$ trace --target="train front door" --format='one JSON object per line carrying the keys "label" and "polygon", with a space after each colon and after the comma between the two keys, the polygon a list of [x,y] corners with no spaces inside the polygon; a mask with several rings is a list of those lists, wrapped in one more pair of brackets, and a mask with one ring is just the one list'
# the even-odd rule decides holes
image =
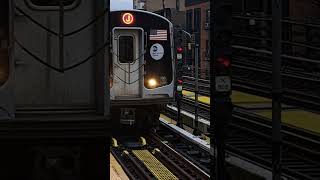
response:
{"label": "train front door", "polygon": [[143,44],[144,40],[143,31],[140,29],[121,29],[115,28],[113,31],[113,71],[112,75],[113,77],[113,94],[115,99],[132,97],[133,98],[137,98],[141,97],[142,88],[143,82],[143,65],[144,61],[143,56]]}

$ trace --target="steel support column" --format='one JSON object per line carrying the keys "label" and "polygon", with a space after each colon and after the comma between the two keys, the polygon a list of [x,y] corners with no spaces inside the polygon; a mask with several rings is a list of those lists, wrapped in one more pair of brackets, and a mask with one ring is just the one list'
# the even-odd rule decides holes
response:
{"label": "steel support column", "polygon": [[282,140],[281,133],[281,104],[282,93],[281,70],[281,64],[282,42],[281,44],[282,38],[282,25],[281,21],[282,15],[282,0],[273,0],[272,3],[272,164],[273,180],[281,180],[281,144]]}
{"label": "steel support column", "polygon": [[63,72],[64,66],[64,5],[63,0],[60,0],[59,5],[59,67],[62,72]]}
{"label": "steel support column", "polygon": [[201,135],[201,133],[199,129],[199,124],[198,120],[199,114],[199,95],[199,45],[197,42],[195,45],[195,78],[195,92],[194,90],[195,96],[195,111],[194,128],[193,135],[197,136]]}
{"label": "steel support column", "polygon": [[232,106],[230,97],[232,92],[231,85],[231,70],[232,50],[231,46],[232,32],[232,0],[215,0],[210,6],[212,10],[210,14],[210,26],[213,31],[213,35],[211,35],[210,50],[211,48],[210,75],[211,86],[210,91],[210,113],[211,135],[211,148],[213,148],[213,143],[215,143],[217,154],[214,158],[214,151],[212,151],[212,161],[216,160],[215,169],[211,169],[211,177],[220,180],[225,180],[227,177],[225,165],[225,141],[228,124],[232,117]]}

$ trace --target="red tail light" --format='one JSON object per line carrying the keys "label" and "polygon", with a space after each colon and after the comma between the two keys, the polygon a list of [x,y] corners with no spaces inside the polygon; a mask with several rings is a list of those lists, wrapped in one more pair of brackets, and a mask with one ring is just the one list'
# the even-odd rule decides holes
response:
{"label": "red tail light", "polygon": [[229,59],[224,57],[219,57],[218,60],[218,62],[222,65],[227,68],[230,67],[231,63]]}

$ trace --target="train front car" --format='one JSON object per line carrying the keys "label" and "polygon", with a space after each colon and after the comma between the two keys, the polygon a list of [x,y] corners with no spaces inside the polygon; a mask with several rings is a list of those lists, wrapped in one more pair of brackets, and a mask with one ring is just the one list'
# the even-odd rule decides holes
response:
{"label": "train front car", "polygon": [[110,93],[112,118],[117,126],[128,127],[133,130],[140,129],[149,129],[157,125],[159,120],[160,112],[162,106],[172,101],[174,97],[174,74],[173,43],[173,28],[172,23],[165,18],[156,14],[144,11],[129,10],[127,11],[117,11],[111,12],[112,49],[111,47],[112,61],[110,64]]}

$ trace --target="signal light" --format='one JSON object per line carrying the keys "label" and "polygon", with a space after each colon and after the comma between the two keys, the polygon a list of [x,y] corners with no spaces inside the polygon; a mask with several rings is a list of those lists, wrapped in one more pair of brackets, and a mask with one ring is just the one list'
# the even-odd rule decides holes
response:
{"label": "signal light", "polygon": [[222,65],[227,68],[230,67],[231,63],[229,59],[224,57],[219,57],[217,61]]}
{"label": "signal light", "polygon": [[183,48],[179,47],[177,49],[177,60],[182,60],[183,56],[182,54],[183,50]]}
{"label": "signal light", "polygon": [[178,84],[183,84],[183,80],[178,80],[178,82],[177,80]]}

